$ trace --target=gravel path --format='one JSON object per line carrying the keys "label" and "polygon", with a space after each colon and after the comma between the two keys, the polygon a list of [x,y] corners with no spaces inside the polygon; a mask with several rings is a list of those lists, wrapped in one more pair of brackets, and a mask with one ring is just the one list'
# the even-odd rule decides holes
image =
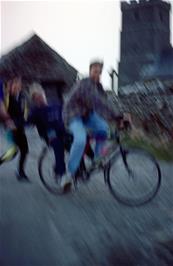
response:
{"label": "gravel path", "polygon": [[113,266],[128,265],[126,266],[173,265],[173,241],[168,243],[167,237],[169,238],[173,232],[173,195],[172,191],[173,187],[173,165],[165,163],[161,163],[162,172],[163,176],[162,185],[158,195],[152,202],[145,206],[138,208],[130,208],[120,204],[113,199],[103,181],[103,177],[98,175],[87,185],[81,185],[77,192],[63,196],[57,197],[48,193],[44,188],[40,182],[37,170],[37,158],[43,144],[38,138],[36,133],[29,129],[28,136],[30,147],[30,154],[27,165],[27,172],[31,180],[31,184],[19,183],[15,177],[15,173],[16,159],[12,162],[2,165],[0,169],[0,265],[6,266]]}

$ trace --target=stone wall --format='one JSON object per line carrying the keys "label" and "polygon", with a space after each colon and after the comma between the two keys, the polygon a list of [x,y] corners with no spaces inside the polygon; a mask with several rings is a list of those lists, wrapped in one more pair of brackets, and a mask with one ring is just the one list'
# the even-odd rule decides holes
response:
{"label": "stone wall", "polygon": [[[167,86],[165,85],[164,89],[160,87],[156,87],[153,91],[151,87],[150,90],[142,90],[132,92],[128,94],[124,94],[119,97],[113,96],[114,102],[118,107],[122,111],[131,113],[133,121],[135,127],[142,130],[145,135],[154,136],[160,139],[161,138],[165,137],[173,140],[173,93],[172,86]],[[143,86],[142,82],[140,86]]]}

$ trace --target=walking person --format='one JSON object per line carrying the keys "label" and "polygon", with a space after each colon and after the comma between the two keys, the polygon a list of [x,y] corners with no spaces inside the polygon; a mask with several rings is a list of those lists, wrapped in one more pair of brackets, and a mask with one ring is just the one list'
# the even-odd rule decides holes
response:
{"label": "walking person", "polygon": [[28,153],[28,144],[26,136],[24,127],[25,125],[25,119],[26,103],[26,99],[23,92],[22,83],[21,77],[15,77],[15,78],[7,82],[8,95],[6,100],[7,104],[7,111],[14,123],[16,129],[13,131],[13,135],[14,141],[18,148],[19,148],[20,154],[18,169],[17,173],[17,177],[19,181],[29,181],[29,180],[25,172],[25,165]]}

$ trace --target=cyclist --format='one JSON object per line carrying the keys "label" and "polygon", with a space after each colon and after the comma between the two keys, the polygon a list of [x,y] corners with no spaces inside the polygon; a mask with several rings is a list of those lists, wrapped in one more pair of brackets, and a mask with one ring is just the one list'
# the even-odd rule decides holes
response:
{"label": "cyclist", "polygon": [[102,61],[97,60],[92,62],[89,69],[89,77],[84,79],[80,81],[75,85],[64,106],[63,117],[65,124],[69,129],[73,136],[73,141],[68,162],[68,170],[66,175],[62,181],[62,186],[67,186],[71,185],[72,181],[72,177],[76,172],[79,166],[85,148],[87,136],[87,130],[89,129],[95,138],[96,139],[95,154],[95,159],[99,158],[103,150],[104,145],[108,135],[109,129],[108,122],[107,124],[106,120],[115,120],[124,118],[112,105],[108,100],[105,92],[100,82],[100,78],[102,73],[103,65]]}
{"label": "cyclist", "polygon": [[6,96],[6,108],[8,113],[13,121],[15,126],[15,130],[13,132],[13,138],[15,143],[19,149],[20,151],[20,156],[18,169],[17,174],[17,179],[20,181],[29,181],[24,169],[25,164],[28,152],[28,144],[24,129],[25,123],[26,101],[24,94],[22,90],[22,82],[21,77],[15,77],[7,82],[7,87],[8,93]]}
{"label": "cyclist", "polygon": [[49,145],[53,148],[55,156],[55,178],[58,184],[60,182],[61,178],[65,173],[64,149],[64,126],[62,118],[62,104],[54,104],[48,105],[46,97],[44,92],[41,86],[34,84],[34,88],[31,92],[31,98],[34,104],[34,105],[29,115],[28,120],[28,124],[32,124],[36,126],[38,132],[40,137]]}

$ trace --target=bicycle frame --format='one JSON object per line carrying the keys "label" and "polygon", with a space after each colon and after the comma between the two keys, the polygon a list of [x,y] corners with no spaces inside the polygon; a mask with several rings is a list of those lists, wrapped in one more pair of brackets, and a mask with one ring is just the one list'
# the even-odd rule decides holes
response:
{"label": "bicycle frame", "polygon": [[[108,158],[101,160],[100,165],[96,165],[92,166],[87,171],[86,169],[86,174],[89,176],[91,176],[93,172],[99,171],[102,170],[104,171],[105,183],[107,183],[106,176],[106,171],[109,169],[110,165],[112,159],[116,157],[119,153],[119,151],[122,157],[123,161],[123,162],[129,174],[131,174],[131,171],[128,166],[126,158],[127,153],[128,153],[126,149],[125,150],[121,143],[119,131],[115,131],[114,136],[109,138],[111,139],[109,140],[116,140],[117,145],[118,144],[115,150],[108,155]],[[85,170],[84,171],[85,173]]]}

